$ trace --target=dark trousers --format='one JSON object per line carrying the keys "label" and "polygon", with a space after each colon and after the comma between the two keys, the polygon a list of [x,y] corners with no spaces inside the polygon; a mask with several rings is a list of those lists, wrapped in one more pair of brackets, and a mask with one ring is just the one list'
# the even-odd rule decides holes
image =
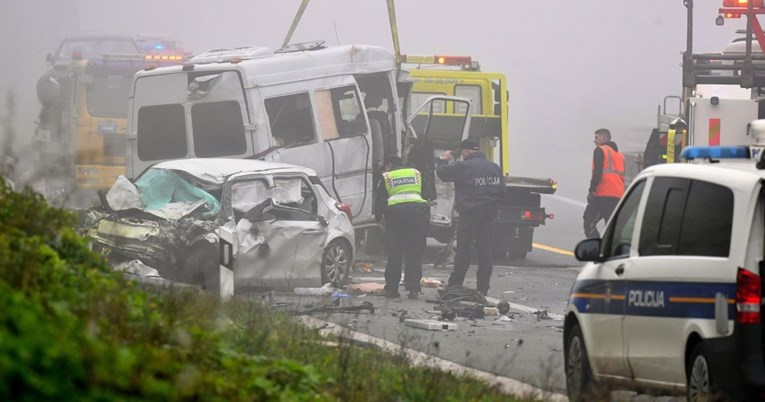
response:
{"label": "dark trousers", "polygon": [[588,238],[601,238],[596,226],[602,220],[606,223],[614,210],[620,198],[612,197],[594,197],[588,202],[583,215],[583,225],[585,236]]}
{"label": "dark trousers", "polygon": [[492,260],[492,244],[494,236],[494,221],[497,216],[497,209],[495,205],[486,205],[469,211],[461,212],[457,226],[456,240],[457,244],[454,261],[454,269],[449,278],[448,285],[462,285],[470,265],[472,247],[475,242],[478,253],[477,290],[486,293],[490,287],[490,279],[493,271]]}
{"label": "dark trousers", "polygon": [[402,272],[402,259],[405,265],[405,288],[410,291],[420,291],[422,274],[422,254],[424,250],[429,209],[427,203],[406,203],[388,207],[385,211],[385,233],[388,258],[385,273],[385,291],[397,292]]}

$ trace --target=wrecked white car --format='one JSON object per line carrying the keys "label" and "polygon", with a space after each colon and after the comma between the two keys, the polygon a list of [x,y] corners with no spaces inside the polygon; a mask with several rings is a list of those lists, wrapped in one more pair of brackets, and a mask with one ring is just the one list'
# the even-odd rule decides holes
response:
{"label": "wrecked white car", "polygon": [[113,264],[136,260],[156,269],[164,279],[197,285],[214,292],[223,287],[227,277],[220,272],[233,272],[233,285],[236,293],[262,289],[284,289],[299,286],[319,286],[328,282],[337,287],[346,283],[353,259],[355,239],[348,206],[332,198],[324,188],[313,170],[293,165],[253,160],[204,158],[169,161],[158,164],[147,170],[132,183],[122,176],[102,198],[103,208],[82,211],[80,217],[82,231],[92,239],[92,247],[106,255]]}

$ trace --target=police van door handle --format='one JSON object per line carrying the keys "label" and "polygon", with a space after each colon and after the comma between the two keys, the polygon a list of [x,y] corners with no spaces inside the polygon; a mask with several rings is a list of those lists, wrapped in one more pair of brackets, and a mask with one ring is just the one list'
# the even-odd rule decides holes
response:
{"label": "police van door handle", "polygon": [[615,274],[618,276],[624,275],[623,274],[625,270],[625,266],[626,265],[622,264],[618,266],[617,267],[615,270]]}

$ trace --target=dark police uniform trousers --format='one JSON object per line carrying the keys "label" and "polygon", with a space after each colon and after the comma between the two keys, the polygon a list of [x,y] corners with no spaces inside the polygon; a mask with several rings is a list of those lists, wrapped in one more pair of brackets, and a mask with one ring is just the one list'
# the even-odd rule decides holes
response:
{"label": "dark police uniform trousers", "polygon": [[385,225],[386,245],[388,252],[388,259],[385,273],[386,291],[397,292],[402,272],[402,259],[405,266],[405,288],[410,291],[419,292],[421,288],[422,268],[422,253],[425,247],[426,231],[429,215],[429,204],[422,202],[418,203],[412,202],[385,207]]}
{"label": "dark police uniform trousers", "polygon": [[457,224],[456,235],[457,244],[454,261],[454,269],[448,280],[448,285],[462,285],[470,265],[471,253],[471,247],[475,242],[478,254],[477,289],[485,294],[490,287],[490,279],[493,271],[492,258],[492,247],[494,235],[494,222],[497,216],[497,207],[496,203],[489,203],[460,213]]}

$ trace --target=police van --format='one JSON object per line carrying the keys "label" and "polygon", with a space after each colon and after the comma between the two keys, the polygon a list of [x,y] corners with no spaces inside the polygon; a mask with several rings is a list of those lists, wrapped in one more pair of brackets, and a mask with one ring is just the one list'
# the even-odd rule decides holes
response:
{"label": "police van", "polygon": [[751,132],[756,141],[754,146],[688,147],[683,150],[684,163],[653,166],[641,172],[628,188],[608,223],[602,239],[586,239],[576,246],[575,255],[578,260],[588,262],[581,270],[571,290],[565,315],[564,338],[565,373],[570,401],[589,401],[613,387],[663,393],[686,394],[689,401],[724,400],[757,400],[765,398],[765,367],[762,298],[765,252],[765,157],[761,151],[765,145],[765,120],[752,121]]}

